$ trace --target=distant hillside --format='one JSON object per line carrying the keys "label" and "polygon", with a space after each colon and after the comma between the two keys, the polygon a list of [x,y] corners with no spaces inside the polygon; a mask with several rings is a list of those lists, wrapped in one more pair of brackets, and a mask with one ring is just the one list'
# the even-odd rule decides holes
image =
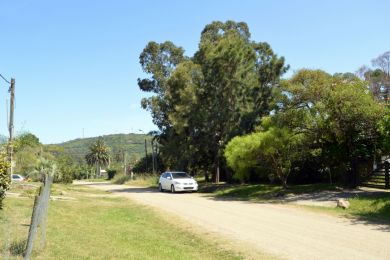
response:
{"label": "distant hillside", "polygon": [[78,159],[83,160],[85,156],[88,152],[90,146],[100,138],[102,138],[107,146],[110,148],[112,155],[119,153],[126,152],[130,156],[135,156],[139,158],[143,157],[145,153],[144,146],[144,141],[146,136],[148,153],[152,152],[151,151],[151,144],[150,144],[152,137],[147,135],[139,134],[114,134],[110,135],[106,135],[99,137],[85,138],[81,138],[73,140],[58,144],[56,145],[62,146],[66,152]]}

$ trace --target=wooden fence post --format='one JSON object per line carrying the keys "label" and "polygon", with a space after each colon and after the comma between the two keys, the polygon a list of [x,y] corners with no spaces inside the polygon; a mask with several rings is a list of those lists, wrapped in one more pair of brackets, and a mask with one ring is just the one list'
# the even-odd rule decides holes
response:
{"label": "wooden fence post", "polygon": [[[41,196],[37,195],[35,197],[31,221],[29,229],[28,237],[26,249],[24,255],[24,259],[26,260],[30,259],[33,247],[33,241],[34,241],[39,220],[39,216]],[[42,186],[39,193],[41,194],[42,190]]]}
{"label": "wooden fence post", "polygon": [[30,259],[33,248],[33,243],[35,239],[37,231],[38,225],[40,226],[41,230],[41,247],[45,246],[46,232],[46,221],[48,209],[48,205],[50,197],[50,188],[53,180],[53,176],[45,174],[44,185],[40,187],[39,195],[35,197],[34,205],[33,210],[30,227],[28,237],[26,249],[24,255],[24,259],[26,260]]}

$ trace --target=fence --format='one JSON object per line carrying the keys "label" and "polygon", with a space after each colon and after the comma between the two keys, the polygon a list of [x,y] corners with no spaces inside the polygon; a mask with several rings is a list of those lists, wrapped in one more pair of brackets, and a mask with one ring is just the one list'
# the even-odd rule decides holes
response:
{"label": "fence", "polygon": [[48,210],[49,201],[50,197],[50,190],[53,180],[53,176],[45,173],[44,178],[44,185],[40,189],[39,194],[35,198],[30,227],[29,230],[27,244],[24,255],[24,259],[30,259],[31,254],[33,249],[33,244],[37,234],[38,228],[40,228],[41,236],[40,246],[43,248],[45,244],[46,238],[46,222]]}
{"label": "fence", "polygon": [[380,164],[378,168],[368,176],[364,179],[360,185],[362,186],[375,188],[386,189],[390,189],[390,165],[387,161],[385,162]]}

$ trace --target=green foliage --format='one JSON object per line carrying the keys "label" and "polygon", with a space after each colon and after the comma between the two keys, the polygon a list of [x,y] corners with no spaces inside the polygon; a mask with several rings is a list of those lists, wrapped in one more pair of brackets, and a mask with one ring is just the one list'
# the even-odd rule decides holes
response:
{"label": "green foliage", "polygon": [[388,110],[387,109],[387,113],[379,123],[379,131],[381,135],[381,142],[382,152],[385,154],[389,154],[390,152],[390,114]]}
{"label": "green foliage", "polygon": [[[234,138],[227,146],[225,153],[229,166],[236,171],[236,177],[245,180],[248,176],[248,172],[255,170],[259,172],[256,168],[267,166],[284,183],[292,169],[301,171],[309,164],[315,172],[331,171],[329,174],[341,173],[350,186],[357,186],[359,162],[364,163],[371,161],[379,147],[386,147],[386,140],[387,117],[383,116],[389,113],[385,106],[375,101],[371,93],[367,91],[366,83],[351,74],[336,74],[332,76],[322,71],[300,70],[290,79],[284,81],[276,98],[277,106],[272,116],[264,117],[261,125],[254,134]],[[383,138],[385,144],[381,145],[378,129],[378,125]]]}
{"label": "green foliage", "polygon": [[241,180],[247,179],[249,170],[257,167],[269,169],[268,173],[272,173],[276,175],[282,183],[285,188],[287,184],[287,179],[291,171],[292,164],[299,159],[304,154],[305,150],[303,149],[304,139],[304,134],[296,134],[287,128],[282,128],[272,127],[264,131],[233,138],[231,142],[229,142],[225,150],[225,155],[228,164],[235,172],[235,177]]}
{"label": "green foliage", "polygon": [[38,159],[41,154],[41,148],[42,146],[39,141],[38,137],[30,133],[23,133],[15,138],[13,143],[14,151],[14,158],[15,163],[14,172],[19,173],[23,175],[29,175],[30,172],[34,170],[34,168],[37,163]]}
{"label": "green foliage", "polygon": [[105,144],[103,140],[99,139],[95,142],[95,143],[90,146],[90,151],[85,157],[87,164],[91,166],[96,165],[96,176],[100,176],[100,167],[103,165],[108,165],[109,163],[109,149]]}
{"label": "green foliage", "polygon": [[148,149],[150,149],[150,142],[152,138],[150,135],[139,134],[135,134],[118,134],[106,135],[99,137],[85,138],[81,139],[77,139],[65,142],[60,144],[54,145],[48,145],[46,149],[52,149],[56,152],[61,149],[67,154],[71,155],[78,163],[82,164],[85,160],[85,156],[89,151],[89,147],[95,143],[99,139],[103,140],[104,142],[110,150],[110,157],[112,158],[112,162],[119,162],[123,163],[124,155],[126,154],[130,157],[134,156],[136,159],[140,158],[145,154],[144,147],[144,139],[146,139],[148,144]]}
{"label": "green foliage", "polygon": [[321,158],[323,168],[336,169],[344,164],[344,176],[350,186],[356,186],[358,178],[358,161],[371,160],[375,152],[375,148],[378,144],[378,123],[386,112],[384,105],[376,102],[371,93],[367,91],[366,83],[355,77],[343,74],[333,76],[321,71],[300,70],[290,80],[285,82],[282,89],[283,93],[281,109],[276,114],[275,119],[279,124],[289,126],[294,132],[303,132],[310,141],[307,149],[317,153]]}
{"label": "green foliage", "polygon": [[73,179],[75,178],[75,174],[77,170],[77,166],[69,155],[62,155],[56,158],[56,163],[57,167],[55,176],[54,177],[54,182],[67,184],[72,183]]}
{"label": "green foliage", "polygon": [[284,65],[284,59],[277,57],[267,43],[256,43],[250,39],[249,29],[246,23],[229,22],[214,22],[206,26],[202,32],[198,50],[192,58],[184,57],[182,48],[177,47],[170,42],[159,44],[150,41],[139,57],[142,69],[152,77],[137,81],[141,90],[156,94],[142,101],[142,106],[151,112],[154,123],[160,128],[159,142],[161,146],[161,155],[167,167],[184,170],[208,172],[221,164],[221,152],[226,143],[233,137],[239,134],[251,132],[262,117],[271,110],[273,89],[279,85],[279,77],[288,69]]}
{"label": "green foliage", "polygon": [[[145,156],[143,157],[138,161],[137,161],[132,169],[134,173],[143,173],[152,172],[152,162],[153,158],[151,154],[147,154],[149,155],[146,158]],[[159,173],[160,171],[160,173],[166,170],[166,168],[162,161],[160,156],[157,153],[155,160],[157,168],[155,170]],[[147,159],[148,169],[146,169],[146,168],[146,161]]]}
{"label": "green foliage", "polygon": [[122,173],[120,174],[116,174],[112,180],[112,183],[117,184],[123,184],[130,180],[131,180],[131,175],[126,174],[126,175]]}
{"label": "green foliage", "polygon": [[57,171],[57,166],[54,161],[48,159],[41,157],[43,158],[38,159],[33,171],[29,174],[29,178],[33,181],[43,181],[44,179],[45,174],[49,175],[53,175],[55,178]]}
{"label": "green foliage", "polygon": [[19,150],[21,150],[27,147],[37,147],[41,145],[41,144],[38,137],[31,133],[23,133],[15,138],[14,143],[14,149],[16,153]]}
{"label": "green foliage", "polygon": [[110,170],[112,169],[108,170],[107,169],[108,180],[110,180],[114,178],[117,172],[116,170]]}
{"label": "green foliage", "polygon": [[2,209],[3,205],[3,201],[5,197],[5,193],[10,187],[10,175],[8,174],[9,164],[6,160],[6,156],[4,154],[0,154],[0,209]]}

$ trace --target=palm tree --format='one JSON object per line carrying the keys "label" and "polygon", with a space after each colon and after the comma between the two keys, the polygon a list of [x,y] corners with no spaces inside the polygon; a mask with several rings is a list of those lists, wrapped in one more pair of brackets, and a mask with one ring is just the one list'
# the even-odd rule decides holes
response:
{"label": "palm tree", "polygon": [[92,166],[95,165],[96,167],[96,176],[100,176],[100,169],[101,165],[108,165],[109,163],[109,149],[105,144],[103,140],[99,139],[90,147],[90,151],[85,157],[86,160],[88,164]]}
{"label": "palm tree", "polygon": [[[44,181],[46,175],[50,175],[54,177],[54,176],[58,174],[57,170],[57,166],[55,162],[47,159],[45,158],[39,158],[37,162],[29,176],[30,177],[37,180]],[[58,178],[58,176],[55,177]]]}

